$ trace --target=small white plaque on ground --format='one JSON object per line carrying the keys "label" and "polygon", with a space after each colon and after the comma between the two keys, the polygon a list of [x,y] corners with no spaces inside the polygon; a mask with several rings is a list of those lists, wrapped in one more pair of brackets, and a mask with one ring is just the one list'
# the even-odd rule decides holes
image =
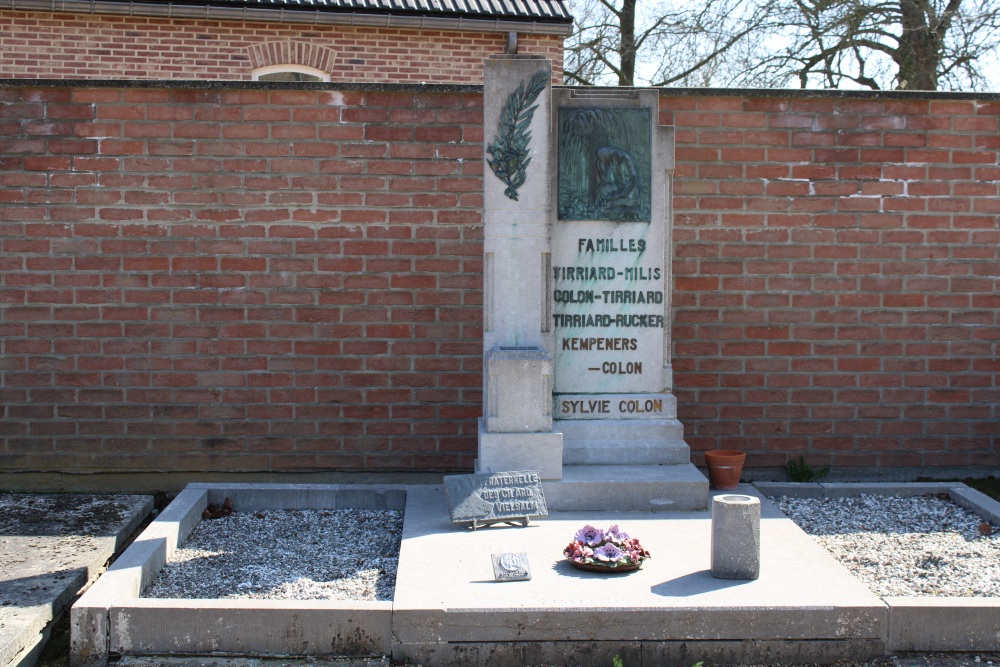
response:
{"label": "small white plaque on ground", "polygon": [[526,553],[520,552],[507,552],[509,553],[491,554],[495,581],[501,582],[510,581],[525,581],[531,579],[530,567]]}

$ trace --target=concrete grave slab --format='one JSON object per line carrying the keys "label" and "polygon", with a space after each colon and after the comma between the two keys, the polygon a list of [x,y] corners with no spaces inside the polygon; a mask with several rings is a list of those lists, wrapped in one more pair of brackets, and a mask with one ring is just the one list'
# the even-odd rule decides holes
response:
{"label": "concrete grave slab", "polygon": [[[525,528],[495,528],[469,533],[451,527],[443,491],[437,487],[410,488],[393,616],[396,656],[436,664],[514,664],[528,656],[539,660],[548,655],[612,655],[626,649],[649,655],[679,655],[682,644],[694,650],[713,646],[734,653],[737,646],[825,642],[825,657],[856,658],[882,654],[888,613],[884,604],[770,503],[762,500],[760,579],[753,581],[721,581],[710,577],[711,522],[709,512],[551,512],[546,520]],[[561,551],[586,522],[605,528],[612,522],[639,539],[654,555],[639,572],[607,576],[577,571],[562,559]],[[523,550],[532,563],[533,581],[502,586],[493,580],[489,553]]]}
{"label": "concrete grave slab", "polygon": [[[81,600],[74,609],[74,664],[99,664],[109,647],[128,656],[216,652],[220,655],[331,655],[346,647],[373,655],[389,654],[428,665],[608,664],[616,654],[628,664],[670,664],[708,660],[720,662],[816,662],[873,657],[897,650],[996,650],[995,635],[1000,623],[1000,600],[879,599],[766,499],[761,499],[761,575],[755,582],[711,578],[711,517],[706,511],[655,512],[586,510],[553,513],[528,527],[492,527],[474,532],[452,525],[441,486],[387,487],[296,485],[282,498],[280,485],[203,485],[183,491],[183,503],[168,508]],[[394,602],[350,603],[150,600],[137,598],[144,581],[153,577],[169,553],[199,520],[202,507],[228,497],[270,508],[295,507],[306,498],[332,508],[343,502],[359,502],[372,509],[405,502],[406,516]],[[608,576],[574,570],[562,559],[562,549],[585,522],[604,528],[614,522],[640,540],[654,555],[638,572]],[[506,583],[495,582],[492,554],[523,552],[531,564],[532,580]],[[81,653],[80,632],[90,629],[90,656]],[[743,485],[735,492],[761,497],[750,485]]]}
{"label": "concrete grave slab", "polygon": [[32,665],[48,636],[49,625],[68,605],[78,592],[96,578],[106,563],[122,546],[152,509],[154,500],[149,496],[103,496],[68,494],[0,494],[0,665]]}

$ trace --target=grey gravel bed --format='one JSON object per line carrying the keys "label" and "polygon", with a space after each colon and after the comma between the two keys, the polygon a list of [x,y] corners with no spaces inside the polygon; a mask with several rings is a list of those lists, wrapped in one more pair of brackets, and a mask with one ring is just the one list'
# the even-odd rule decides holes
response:
{"label": "grey gravel bed", "polygon": [[992,537],[981,533],[987,528],[980,517],[944,498],[933,496],[902,497],[863,495],[858,497],[813,499],[779,497],[775,501],[779,508],[806,532],[811,535],[878,596],[1000,597],[1000,532],[994,526]]}
{"label": "grey gravel bed", "polygon": [[402,512],[362,510],[270,510],[256,513],[237,512],[224,518],[203,520],[175,552],[142,597],[150,598],[213,599],[393,600],[403,520]]}

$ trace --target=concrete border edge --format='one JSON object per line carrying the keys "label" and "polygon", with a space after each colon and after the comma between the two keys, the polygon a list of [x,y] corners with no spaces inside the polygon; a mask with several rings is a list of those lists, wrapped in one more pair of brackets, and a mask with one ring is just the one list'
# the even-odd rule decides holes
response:
{"label": "concrete border edge", "polygon": [[[209,652],[230,653],[281,653],[274,637],[287,625],[305,623],[312,632],[303,638],[306,653],[314,653],[332,637],[338,637],[344,651],[386,654],[391,651],[392,602],[352,604],[349,609],[336,601],[326,605],[292,603],[262,604],[258,601],[228,604],[233,601],[144,600],[138,597],[177,548],[202,519],[202,512],[210,502],[222,503],[225,497],[232,497],[234,505],[253,506],[257,509],[294,508],[338,509],[345,508],[404,510],[408,486],[399,484],[316,484],[216,483],[189,483],[71,609],[71,666],[76,667],[105,667],[113,649],[134,647],[142,653],[177,653],[176,646],[167,646],[171,639],[162,629],[163,614],[184,613],[186,633],[195,635],[206,626],[204,615],[219,604],[236,612],[244,632],[228,633],[235,644],[213,648]],[[143,637],[133,637],[128,628],[133,618],[146,622],[146,631]],[[210,636],[198,636],[204,641],[216,641],[214,630]],[[261,614],[267,619],[263,626],[256,617]],[[366,622],[359,624],[354,619],[360,615]]]}
{"label": "concrete border edge", "polygon": [[[887,607],[888,631],[886,651],[983,651],[1000,650],[1000,598],[939,598],[910,596],[882,598]],[[765,496],[772,497],[781,495],[797,498],[821,498],[846,497],[869,494],[912,496],[933,493],[947,493],[950,499],[958,505],[980,516],[983,520],[1000,526],[1000,502],[960,482],[878,483],[823,483],[755,482],[754,486]]]}

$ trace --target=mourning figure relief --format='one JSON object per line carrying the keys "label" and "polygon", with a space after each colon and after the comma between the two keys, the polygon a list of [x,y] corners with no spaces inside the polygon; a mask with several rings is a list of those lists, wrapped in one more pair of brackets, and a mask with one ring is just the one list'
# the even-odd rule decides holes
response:
{"label": "mourning figure relief", "polygon": [[626,150],[612,146],[602,146],[597,149],[596,156],[598,183],[598,209],[611,213],[617,212],[628,215],[628,211],[640,205],[642,190],[640,179],[633,156]]}
{"label": "mourning figure relief", "polygon": [[650,222],[650,162],[651,142],[650,113],[648,109],[590,108],[564,108],[560,110],[559,135],[559,220],[608,220],[618,222]]}

